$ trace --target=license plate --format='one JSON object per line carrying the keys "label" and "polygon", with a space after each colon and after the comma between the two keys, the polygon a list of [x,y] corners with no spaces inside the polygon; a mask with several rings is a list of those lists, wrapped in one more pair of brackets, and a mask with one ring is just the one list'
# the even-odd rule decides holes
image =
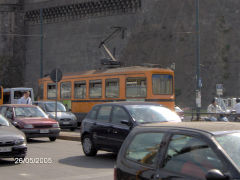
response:
{"label": "license plate", "polygon": [[11,152],[12,151],[12,147],[0,147],[0,152]]}
{"label": "license plate", "polygon": [[42,129],[41,128],[40,133],[49,133],[49,130],[47,129]]}
{"label": "license plate", "polygon": [[63,122],[63,124],[68,125],[66,124],[70,124],[70,122]]}

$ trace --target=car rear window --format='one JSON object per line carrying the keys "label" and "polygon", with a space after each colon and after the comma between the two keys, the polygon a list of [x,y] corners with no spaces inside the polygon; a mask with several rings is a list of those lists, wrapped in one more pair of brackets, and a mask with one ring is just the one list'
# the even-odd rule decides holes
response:
{"label": "car rear window", "polygon": [[153,105],[126,105],[126,107],[133,118],[136,122],[144,124],[143,123],[169,122],[181,122],[181,120],[179,116],[174,112],[173,112],[169,109],[164,107]]}
{"label": "car rear window", "polygon": [[158,151],[163,137],[164,133],[143,133],[136,135],[128,147],[126,152],[125,157],[130,160],[136,161],[139,163],[143,164],[152,165],[155,163]]}

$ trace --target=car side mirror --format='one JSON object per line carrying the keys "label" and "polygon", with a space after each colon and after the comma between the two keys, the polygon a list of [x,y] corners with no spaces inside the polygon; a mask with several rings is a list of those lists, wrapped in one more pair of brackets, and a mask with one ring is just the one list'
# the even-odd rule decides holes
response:
{"label": "car side mirror", "polygon": [[121,124],[124,124],[128,126],[131,126],[131,122],[128,120],[121,120]]}
{"label": "car side mirror", "polygon": [[229,178],[229,177],[223,174],[220,170],[216,169],[213,169],[209,170],[205,176],[207,180],[228,180]]}

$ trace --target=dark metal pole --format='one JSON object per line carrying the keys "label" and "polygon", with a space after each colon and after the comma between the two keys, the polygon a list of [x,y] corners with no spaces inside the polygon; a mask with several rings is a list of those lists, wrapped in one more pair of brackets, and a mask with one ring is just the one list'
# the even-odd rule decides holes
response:
{"label": "dark metal pole", "polygon": [[40,12],[40,78],[44,77],[43,76],[43,10],[41,7]]}
{"label": "dark metal pole", "polygon": [[56,71],[55,74],[56,72],[55,80],[56,78],[55,84],[56,82],[56,95],[55,108],[55,119],[57,122],[57,107],[58,93],[58,84],[57,80],[58,74],[57,68],[56,67]]}
{"label": "dark metal pole", "polygon": [[201,101],[201,86],[200,69],[200,36],[199,19],[199,0],[196,0],[196,80],[197,82],[196,91],[197,89],[196,93],[197,97],[196,98],[198,102],[196,102],[197,119],[198,120],[200,119],[200,115]]}

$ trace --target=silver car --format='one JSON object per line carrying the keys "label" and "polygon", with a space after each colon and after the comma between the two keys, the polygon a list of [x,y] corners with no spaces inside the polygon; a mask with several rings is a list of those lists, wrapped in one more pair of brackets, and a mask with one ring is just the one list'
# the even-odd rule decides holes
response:
{"label": "silver car", "polygon": [[[65,106],[60,102],[57,102],[57,120],[59,123],[61,129],[69,129],[72,131],[74,131],[77,127],[77,117],[71,112],[67,111]],[[38,106],[44,110],[48,115],[50,118],[55,119],[56,102],[54,101],[34,101],[33,104]]]}
{"label": "silver car", "polygon": [[22,132],[13,126],[5,117],[0,114],[0,158],[15,158],[19,159],[20,158],[25,158],[27,151],[27,145],[26,138],[23,132]]}

